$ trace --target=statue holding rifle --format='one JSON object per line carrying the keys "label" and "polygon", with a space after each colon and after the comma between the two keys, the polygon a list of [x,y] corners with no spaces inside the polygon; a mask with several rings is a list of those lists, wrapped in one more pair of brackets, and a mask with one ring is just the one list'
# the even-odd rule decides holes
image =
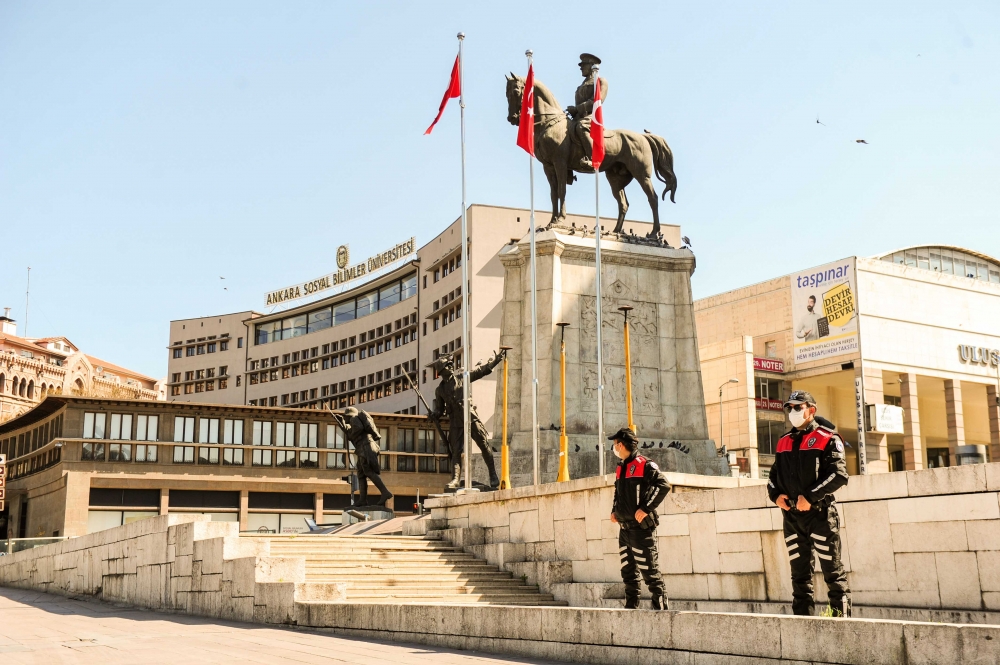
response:
{"label": "statue holding rifle", "polygon": [[337,414],[332,414],[344,431],[348,440],[353,446],[356,459],[356,468],[359,480],[359,506],[370,505],[368,501],[368,479],[380,490],[381,495],[374,505],[384,506],[393,495],[386,487],[380,476],[379,455],[380,449],[378,443],[381,436],[371,416],[365,411],[352,407],[347,407],[344,411],[343,417]]}
{"label": "statue holding rifle", "polygon": [[[430,415],[431,419],[436,420],[447,416],[449,420],[449,444],[454,475],[447,487],[453,489],[460,487],[462,472],[462,457],[464,452],[466,428],[464,423],[463,382],[462,376],[456,372],[452,354],[446,354],[439,357],[431,366],[440,375],[441,380],[435,391],[434,407]],[[489,473],[489,484],[491,489],[496,489],[500,483],[496,470],[493,451],[488,442],[488,434],[473,405],[470,404],[471,436],[479,448]],[[469,377],[470,383],[489,375],[492,371],[503,359],[505,351],[493,354],[487,362],[479,365],[470,371]]]}

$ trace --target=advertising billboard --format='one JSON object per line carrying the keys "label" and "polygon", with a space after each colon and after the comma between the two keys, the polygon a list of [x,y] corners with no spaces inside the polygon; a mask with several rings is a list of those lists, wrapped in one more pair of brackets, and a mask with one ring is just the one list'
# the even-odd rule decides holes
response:
{"label": "advertising billboard", "polygon": [[790,275],[791,299],[795,362],[801,363],[853,353],[858,350],[857,287],[855,281],[855,259],[852,257]]}

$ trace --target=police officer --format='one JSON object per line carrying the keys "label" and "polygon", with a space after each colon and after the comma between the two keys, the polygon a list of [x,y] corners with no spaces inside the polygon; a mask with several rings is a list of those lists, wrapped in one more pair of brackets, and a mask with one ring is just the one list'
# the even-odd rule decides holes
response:
{"label": "police officer", "polygon": [[656,531],[659,520],[655,511],[670,489],[669,483],[653,461],[637,454],[638,440],[634,432],[626,426],[608,438],[613,441],[613,453],[621,460],[616,469],[615,493],[611,520],[619,525],[619,548],[622,578],[626,589],[626,610],[639,608],[640,574],[652,594],[652,609],[667,610],[667,601],[663,579],[658,569]]}
{"label": "police officer", "polygon": [[813,615],[815,608],[813,593],[814,551],[818,557],[829,592],[829,602],[835,616],[851,616],[851,604],[846,572],[841,561],[840,521],[833,493],[848,483],[843,441],[830,422],[817,416],[816,402],[811,394],[805,391],[794,391],[783,405],[793,428],[778,441],[774,464],[771,468],[768,486],[769,497],[783,510],[785,543],[789,554],[793,588],[793,612],[797,615]]}

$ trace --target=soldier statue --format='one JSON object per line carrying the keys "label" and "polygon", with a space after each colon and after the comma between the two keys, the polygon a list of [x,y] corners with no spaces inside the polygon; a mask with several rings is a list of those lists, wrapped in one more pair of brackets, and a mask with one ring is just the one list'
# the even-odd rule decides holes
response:
{"label": "soldier statue", "polygon": [[[462,458],[464,451],[465,436],[463,400],[463,378],[455,372],[454,359],[450,353],[439,357],[430,367],[440,374],[441,380],[435,391],[434,407],[430,417],[436,420],[446,416],[449,417],[449,441],[454,476],[447,488],[454,489],[460,486],[462,474]],[[489,446],[487,432],[473,405],[470,404],[471,436],[479,448],[489,473],[489,483],[491,490],[499,487],[499,478],[496,471],[492,448]],[[495,354],[483,365],[479,365],[470,372],[469,379],[472,383],[488,375],[503,359],[505,352]]]}
{"label": "soldier statue", "polygon": [[579,143],[583,149],[583,156],[579,163],[582,169],[592,171],[593,167],[590,157],[593,151],[593,142],[590,135],[592,117],[594,110],[594,91],[595,79],[600,80],[601,92],[600,98],[603,103],[607,96],[608,86],[606,79],[597,77],[593,69],[594,65],[601,65],[601,59],[589,53],[582,53],[580,57],[579,66],[585,81],[575,90],[575,105],[567,107],[566,111],[573,119],[572,135]]}
{"label": "soldier statue", "polygon": [[380,476],[379,454],[380,450],[378,443],[381,436],[371,416],[365,411],[352,407],[347,407],[344,411],[344,418],[334,413],[334,417],[345,432],[348,440],[353,446],[356,457],[356,468],[359,481],[359,506],[368,506],[368,482],[369,478],[382,494],[374,505],[384,506],[393,495],[386,487]]}

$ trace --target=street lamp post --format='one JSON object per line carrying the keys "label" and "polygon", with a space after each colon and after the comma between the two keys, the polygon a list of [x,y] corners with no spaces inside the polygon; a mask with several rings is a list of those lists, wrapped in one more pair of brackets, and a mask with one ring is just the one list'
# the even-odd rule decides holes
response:
{"label": "street lamp post", "polygon": [[722,399],[724,387],[729,384],[738,384],[739,380],[736,378],[731,378],[719,386],[720,423],[720,448],[724,447],[724,441],[723,430],[724,426],[723,411],[723,403]]}
{"label": "street lamp post", "polygon": [[561,322],[556,324],[560,329],[561,333],[560,348],[560,378],[561,400],[561,420],[559,466],[557,482],[565,482],[570,480],[568,457],[568,444],[566,414],[566,363],[565,330],[570,324],[566,322]]}

